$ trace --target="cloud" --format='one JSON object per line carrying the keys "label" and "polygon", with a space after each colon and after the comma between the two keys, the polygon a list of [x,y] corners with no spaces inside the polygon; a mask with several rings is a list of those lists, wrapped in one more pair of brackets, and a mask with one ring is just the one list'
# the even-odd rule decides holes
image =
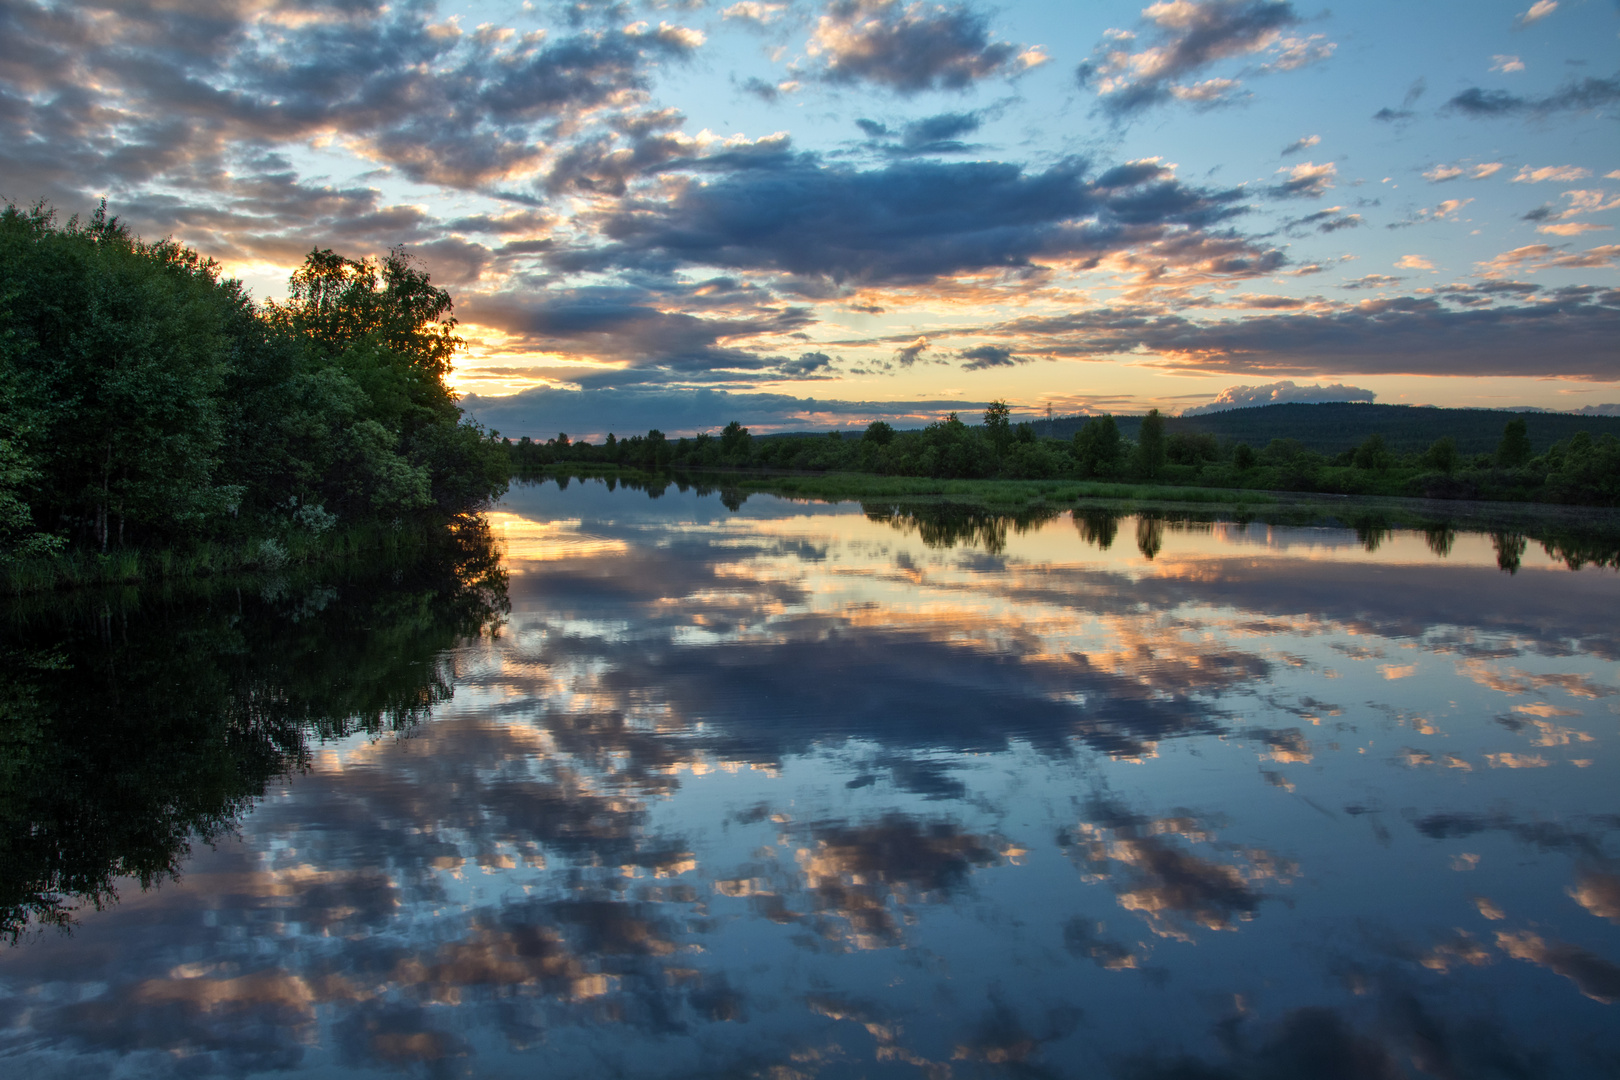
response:
{"label": "cloud", "polygon": [[915,341],[897,350],[895,356],[896,361],[903,367],[912,367],[930,347],[930,343],[926,337],[918,337]]}
{"label": "cloud", "polygon": [[[557,252],[548,259],[557,269],[579,271],[619,267],[666,271],[685,264],[790,274],[798,287],[829,296],[852,284],[926,282],[965,273],[1017,271],[1045,260],[1073,260],[1092,266],[1108,254],[1166,245],[1160,261],[1187,262],[1208,257],[1204,248],[1218,242],[1203,231],[1243,212],[1240,189],[1218,191],[1185,186],[1158,162],[1131,162],[1093,176],[1082,159],[1065,160],[1038,174],[998,162],[900,162],[868,171],[825,163],[814,155],[784,153],[762,158],[708,180],[699,174],[643,200],[626,200],[597,219],[594,225],[608,241]],[[1263,273],[1282,264],[1281,255],[1226,236],[1216,273]]]}
{"label": "cloud", "polygon": [[1546,244],[1531,244],[1498,254],[1490,260],[1475,264],[1485,277],[1496,276],[1509,269],[1533,272],[1544,269],[1589,269],[1613,267],[1620,258],[1620,245],[1603,245],[1575,253],[1568,253]]}
{"label": "cloud", "polygon": [[574,390],[539,387],[506,397],[463,396],[462,405],[473,418],[508,437],[551,437],[559,431],[604,436],[609,430],[622,437],[656,428],[672,436],[718,430],[734,418],[755,431],[794,430],[821,427],[863,427],[877,418],[908,427],[920,426],[953,411],[969,412],[985,407],[983,402],[956,400],[870,402],[822,400],[767,393],[741,393],[705,388],[632,387]]}
{"label": "cloud", "polygon": [[885,87],[906,95],[932,90],[961,90],[987,77],[1016,74],[1045,59],[1038,52],[991,39],[986,17],[965,4],[947,5],[903,4],[898,0],[833,0],[819,19],[808,46],[809,55],[819,62],[819,77],[832,84],[866,83]]}
{"label": "cloud", "polygon": [[1027,362],[1028,358],[1015,356],[1011,350],[1005,347],[990,345],[982,345],[959,352],[959,356],[968,362],[963,365],[964,370],[972,371],[1000,367],[1010,367]]}
{"label": "cloud", "polygon": [[1269,54],[1270,59],[1252,69],[1257,73],[1293,70],[1328,58],[1336,47],[1318,34],[1303,38],[1285,36],[1286,29],[1303,21],[1290,4],[1276,0],[1171,0],[1143,9],[1147,41],[1140,44],[1134,32],[1111,29],[1089,59],[1078,66],[1075,76],[1082,87],[1095,87],[1102,110],[1118,119],[1178,99],[1206,109],[1239,101],[1242,84],[1234,78],[1214,78],[1198,82],[1188,81],[1220,61]]}
{"label": "cloud", "polygon": [[[611,366],[559,368],[553,375],[581,385],[593,386],[729,378],[774,367],[779,361],[733,344],[792,333],[813,321],[809,309],[774,304],[764,295],[723,280],[661,291],[631,287],[596,286],[538,292],[512,291],[467,297],[459,312],[464,322],[502,331],[523,348]],[[706,302],[718,308],[714,315],[698,314]]]}
{"label": "cloud", "polygon": [[1536,0],[1529,9],[1517,16],[1515,23],[1521,27],[1528,26],[1549,16],[1559,7],[1558,0]]}
{"label": "cloud", "polygon": [[1373,402],[1377,395],[1372,391],[1342,384],[1301,386],[1291,381],[1285,380],[1273,383],[1255,386],[1234,386],[1221,391],[1211,403],[1184,409],[1181,415],[1188,416],[1288,402]]}
{"label": "cloud", "polygon": [[1317,135],[1310,135],[1296,140],[1284,147],[1279,156],[1285,157],[1311,148],[1321,143],[1321,137]]}
{"label": "cloud", "polygon": [[1334,186],[1333,181],[1336,176],[1336,165],[1331,162],[1318,165],[1308,161],[1290,168],[1279,169],[1278,172],[1288,172],[1288,178],[1265,189],[1267,194],[1274,198],[1318,198]]}
{"label": "cloud", "polygon": [[785,3],[764,3],[757,0],[742,0],[723,9],[721,14],[724,19],[750,23],[760,26],[767,26],[780,20],[788,10],[789,5]]}
{"label": "cloud", "polygon": [[1406,279],[1400,277],[1378,274],[1369,274],[1359,278],[1344,283],[1339,287],[1351,290],[1375,288],[1388,288]]}
{"label": "cloud", "polygon": [[1395,264],[1398,268],[1411,269],[1432,270],[1434,265],[1425,258],[1414,254],[1409,254],[1401,257]]}
{"label": "cloud", "polygon": [[1501,170],[1504,166],[1499,162],[1489,162],[1471,166],[1451,165],[1435,165],[1421,175],[1431,183],[1443,182],[1465,176],[1469,179],[1478,180],[1488,178]]}
{"label": "cloud", "polygon": [[895,134],[886,125],[866,119],[855,121],[873,142],[889,153],[902,156],[932,154],[961,153],[973,148],[960,140],[960,136],[971,134],[982,126],[982,116],[976,112],[962,113],[944,113],[908,122],[901,128],[896,141]]}
{"label": "cloud", "polygon": [[162,187],[169,196],[210,207],[213,193],[248,162],[276,146],[336,143],[412,181],[463,189],[482,189],[531,177],[548,157],[543,129],[633,104],[648,91],[653,67],[689,57],[703,40],[696,31],[666,24],[594,30],[551,38],[488,28],[463,33],[453,22],[434,23],[431,8],[415,4],[305,11],[290,7],[267,15],[259,4],[209,5],[206,19],[186,4],[41,7],[24,1],[10,4],[0,120],[0,175],[22,192],[76,205],[88,193]]}
{"label": "cloud", "polygon": [[1460,112],[1473,117],[1486,118],[1520,115],[1542,116],[1558,112],[1597,110],[1620,102],[1620,74],[1606,78],[1589,77],[1568,83],[1550,95],[1539,98],[1527,97],[1500,90],[1486,90],[1475,87],[1460,92],[1446,103],[1445,110]]}
{"label": "cloud", "polygon": [[782,362],[776,369],[785,376],[800,378],[825,375],[831,368],[832,358],[822,352],[804,352],[797,359]]}
{"label": "cloud", "polygon": [[1590,170],[1577,166],[1551,166],[1536,168],[1525,166],[1510,181],[1516,183],[1554,181],[1567,182],[1576,181],[1591,176]]}
{"label": "cloud", "polygon": [[1289,222],[1289,228],[1313,227],[1320,233],[1328,234],[1345,229],[1359,227],[1365,223],[1359,214],[1344,214],[1342,206],[1333,206]]}
{"label": "cloud", "polygon": [[1536,231],[1540,233],[1561,236],[1575,236],[1596,231],[1609,231],[1613,226],[1590,223],[1565,222],[1538,226]]}
{"label": "cloud", "polygon": [[[1538,375],[1620,382],[1620,358],[1612,344],[1620,338],[1620,290],[1582,286],[1543,291],[1504,281],[1487,281],[1477,288],[1490,303],[1455,306],[1444,295],[1373,297],[1333,308],[1248,315],[1241,319],[1201,319],[1143,309],[1086,310],[1056,317],[1025,317],[974,330],[1050,358],[1100,359],[1147,354],[1154,366],[1168,369],[1278,378],[1389,375],[1521,376],[1526,356],[1539,357]],[[1523,256],[1514,269],[1545,268],[1558,261],[1585,267],[1615,264],[1620,244],[1570,256],[1545,245],[1532,245],[1538,252]],[[1558,341],[1558,350],[1548,351],[1548,341]]]}
{"label": "cloud", "polygon": [[1404,122],[1415,117],[1414,105],[1427,92],[1426,80],[1420,77],[1410,85],[1403,99],[1400,109],[1386,107],[1373,114],[1373,119],[1383,122]]}
{"label": "cloud", "polygon": [[1498,54],[1494,56],[1490,70],[1503,73],[1511,73],[1525,70],[1525,65],[1518,56]]}

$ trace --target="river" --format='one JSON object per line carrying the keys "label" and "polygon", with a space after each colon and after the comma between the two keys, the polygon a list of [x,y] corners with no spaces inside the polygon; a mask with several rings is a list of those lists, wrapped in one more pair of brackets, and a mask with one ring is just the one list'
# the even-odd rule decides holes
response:
{"label": "river", "polygon": [[1620,574],[1486,536],[1057,513],[1020,521],[666,489],[659,495],[591,482],[516,486],[487,520],[500,565],[462,554],[441,574],[272,583],[194,598],[140,596],[11,619],[1,786],[10,946],[0,946],[0,1070],[15,1077],[186,1075],[668,1077],[1582,1077],[1620,1074]]}

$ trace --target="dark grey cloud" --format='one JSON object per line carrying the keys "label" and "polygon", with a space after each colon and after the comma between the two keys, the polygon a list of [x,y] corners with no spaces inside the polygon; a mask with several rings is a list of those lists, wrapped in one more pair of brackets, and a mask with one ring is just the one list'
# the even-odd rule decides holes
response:
{"label": "dark grey cloud", "polygon": [[896,132],[884,124],[868,119],[855,121],[872,143],[889,154],[903,155],[964,153],[974,148],[959,137],[978,131],[984,120],[979,112],[964,113],[945,113],[907,122]]}
{"label": "dark grey cloud", "polygon": [[785,361],[777,365],[777,370],[786,376],[801,377],[824,375],[831,369],[832,358],[822,352],[804,352],[797,359]]}
{"label": "dark grey cloud", "polygon": [[903,367],[912,367],[930,347],[929,340],[920,336],[917,340],[896,350],[895,361]]}
{"label": "dark grey cloud", "polygon": [[872,83],[907,95],[930,90],[960,90],[991,76],[1014,74],[1023,68],[1019,46],[992,40],[987,17],[966,4],[907,5],[898,0],[832,0],[821,17],[812,38],[812,50],[819,63],[819,77],[832,84]]}
{"label": "dark grey cloud", "polygon": [[964,370],[980,370],[997,367],[1010,367],[1026,362],[1029,358],[1015,356],[1010,348],[991,345],[982,345],[959,352],[960,358],[967,361],[963,366]]}
{"label": "dark grey cloud", "polygon": [[1146,310],[1080,312],[1066,317],[1020,319],[981,330],[1050,356],[1101,357],[1140,350],[1165,355],[1174,366],[1239,375],[1308,376],[1327,374],[1522,375],[1530,357],[1541,374],[1604,381],[1620,380],[1620,357],[1612,343],[1620,338],[1620,290],[1556,290],[1534,304],[1481,305],[1460,310],[1437,297],[1371,299],[1334,311],[1251,316],[1240,321],[1204,320]]}
{"label": "dark grey cloud", "polygon": [[1237,79],[1212,79],[1199,83],[1187,82],[1220,61],[1249,56],[1280,46],[1280,55],[1257,71],[1290,70],[1327,58],[1334,46],[1318,39],[1282,39],[1283,31],[1303,21],[1287,0],[1188,0],[1182,3],[1144,8],[1145,41],[1133,32],[1113,31],[1075,71],[1080,86],[1097,89],[1101,109],[1118,120],[1153,106],[1178,100],[1203,109],[1234,103],[1246,95]]}
{"label": "dark grey cloud", "polygon": [[555,159],[544,180],[545,191],[553,194],[573,190],[612,195],[624,195],[631,181],[692,153],[691,142],[675,134],[686,119],[677,110],[668,109],[620,118],[608,132],[576,141]]}
{"label": "dark grey cloud", "polygon": [[777,86],[757,77],[750,77],[739,86],[741,90],[769,103],[774,103],[781,99],[781,92]]}
{"label": "dark grey cloud", "polygon": [[1319,165],[1312,162],[1306,162],[1287,170],[1288,177],[1266,188],[1264,193],[1273,198],[1318,198],[1331,188],[1336,174],[1336,166],[1330,162]]}
{"label": "dark grey cloud", "polygon": [[[507,293],[471,297],[460,311],[464,318],[515,336],[531,349],[561,352],[625,364],[624,368],[570,369],[583,386],[714,377],[719,372],[761,371],[778,362],[749,350],[725,344],[731,340],[791,333],[813,321],[809,309],[774,304],[756,291],[721,282],[663,291],[607,286],[548,291],[535,295]],[[719,310],[712,316],[701,313],[706,303],[742,311]]]}
{"label": "dark grey cloud", "polygon": [[1396,123],[1406,121],[1415,117],[1414,105],[1426,93],[1427,87],[1426,80],[1420,77],[1410,85],[1399,109],[1384,107],[1377,111],[1372,118],[1379,121]]}
{"label": "dark grey cloud", "polygon": [[[699,176],[665,198],[625,201],[597,221],[604,243],[557,253],[550,261],[558,269],[575,271],[627,267],[666,271],[685,264],[782,273],[835,286],[869,283],[923,282],[963,272],[1031,267],[1043,259],[1078,259],[1093,264],[1107,254],[1146,244],[1175,241],[1164,257],[1192,256],[1210,228],[1245,212],[1242,189],[1217,190],[1186,185],[1157,163],[1125,165],[1089,180],[1086,161],[1065,160],[1040,173],[1027,173],[1017,165],[992,162],[903,162],[867,171],[829,164],[810,154],[775,154],[707,180]],[[1281,256],[1222,234],[1243,252],[1231,251],[1233,259],[1280,266]]]}
{"label": "dark grey cloud", "polygon": [[1360,214],[1345,214],[1342,207],[1331,207],[1288,222],[1290,228],[1314,228],[1317,232],[1328,234],[1345,229],[1360,227],[1365,223]]}
{"label": "dark grey cloud", "polygon": [[1569,82],[1552,93],[1542,97],[1524,96],[1501,90],[1487,90],[1473,86],[1457,94],[1446,103],[1445,110],[1483,118],[1511,116],[1541,116],[1562,112],[1586,112],[1605,109],[1620,103],[1620,72],[1607,78],[1589,77]]}
{"label": "dark grey cloud", "polygon": [[28,0],[4,0],[0,14],[0,172],[16,196],[75,201],[73,196],[164,181],[205,192],[241,164],[235,158],[246,148],[342,136],[411,179],[463,188],[486,187],[540,162],[543,126],[643,93],[653,65],[690,56],[700,37],[668,24],[585,31],[552,40],[485,31],[466,33],[437,22],[431,5],[282,5],[264,19],[258,5],[188,3],[48,6]]}

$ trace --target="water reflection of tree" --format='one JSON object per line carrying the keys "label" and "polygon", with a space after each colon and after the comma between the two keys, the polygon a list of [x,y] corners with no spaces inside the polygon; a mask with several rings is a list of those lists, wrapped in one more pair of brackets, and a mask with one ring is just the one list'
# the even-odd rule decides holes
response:
{"label": "water reflection of tree", "polygon": [[1164,522],[1162,518],[1151,514],[1138,515],[1136,527],[1136,540],[1138,548],[1142,555],[1150,561],[1162,550],[1164,535]]}
{"label": "water reflection of tree", "polygon": [[77,909],[114,902],[117,878],[133,878],[144,888],[177,875],[194,839],[209,843],[230,830],[272,779],[306,766],[310,735],[320,738],[399,729],[414,724],[451,693],[452,675],[442,658],[445,649],[492,624],[505,607],[505,575],[484,524],[468,521],[420,557],[335,579],[261,581],[188,595],[82,597],[62,611],[13,617],[0,639],[0,934],[15,942],[30,926],[69,926]]}
{"label": "water reflection of tree", "polygon": [[1499,568],[1511,574],[1516,574],[1521,565],[1522,558],[1527,546],[1526,537],[1520,533],[1500,530],[1491,533],[1492,542],[1497,554],[1497,561]]}
{"label": "water reflection of tree", "polygon": [[1117,535],[1120,515],[1106,510],[1091,509],[1087,510],[1076,510],[1073,514],[1073,520],[1077,531],[1083,542],[1092,545],[1103,551],[1109,550]]}
{"label": "water reflection of tree", "polygon": [[1014,513],[1000,513],[956,504],[914,505],[862,502],[862,508],[869,520],[886,524],[904,533],[916,532],[927,547],[948,549],[958,546],[977,546],[992,554],[1000,554],[1005,550],[1009,531],[1020,534],[1036,529],[1059,516],[1060,510],[1044,506],[1031,508]]}
{"label": "water reflection of tree", "polygon": [[1424,529],[1426,543],[1430,551],[1438,557],[1443,559],[1449,557],[1457,535],[1456,530],[1446,523],[1434,523]]}

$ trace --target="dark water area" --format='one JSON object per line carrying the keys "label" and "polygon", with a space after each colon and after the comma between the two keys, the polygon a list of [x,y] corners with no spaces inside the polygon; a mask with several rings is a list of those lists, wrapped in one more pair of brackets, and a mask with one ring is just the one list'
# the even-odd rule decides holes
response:
{"label": "dark water area", "polygon": [[1620,573],[1557,546],[1480,533],[1203,522],[1069,512],[1012,519],[665,489],[661,494],[578,483],[516,486],[487,522],[422,564],[306,579],[269,579],[196,594],[108,596],[0,611],[0,1069],[6,1076],[950,1077],[1293,1078],[1620,1076]]}

